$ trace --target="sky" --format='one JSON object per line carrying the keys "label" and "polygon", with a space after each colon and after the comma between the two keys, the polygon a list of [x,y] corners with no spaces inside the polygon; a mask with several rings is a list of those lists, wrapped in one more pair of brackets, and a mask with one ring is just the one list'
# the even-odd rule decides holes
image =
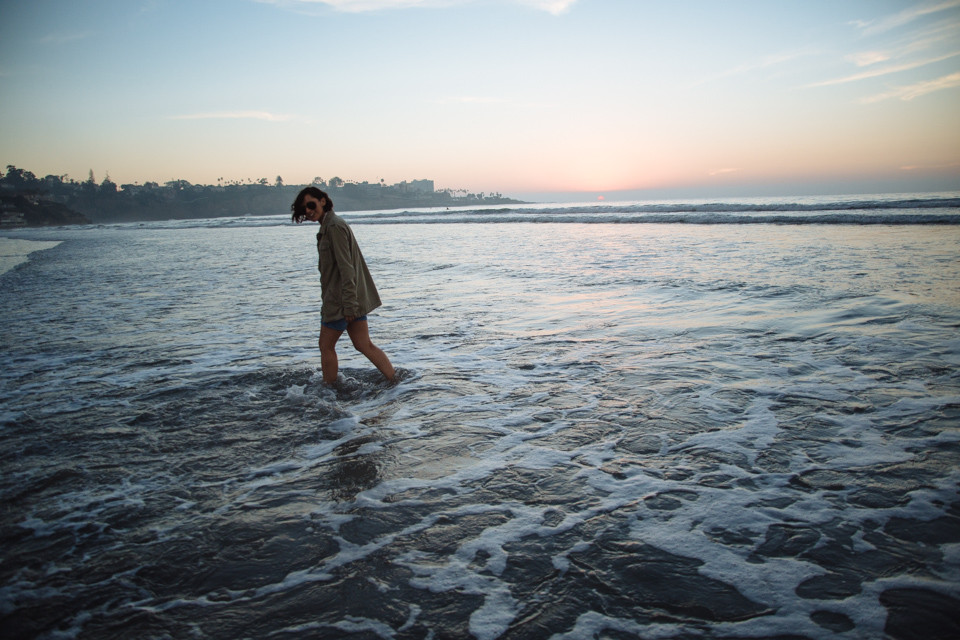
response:
{"label": "sky", "polygon": [[618,194],[776,195],[960,190],[960,0],[95,0],[0,0],[0,162],[44,175],[109,178],[118,184],[186,180],[196,184],[282,178],[286,184],[306,184],[316,177],[390,183],[432,178],[437,187],[522,197]]}

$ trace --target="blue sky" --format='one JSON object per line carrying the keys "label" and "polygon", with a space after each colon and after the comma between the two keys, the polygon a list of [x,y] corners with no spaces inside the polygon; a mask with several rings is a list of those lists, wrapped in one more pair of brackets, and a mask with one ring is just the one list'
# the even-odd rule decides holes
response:
{"label": "blue sky", "polygon": [[121,183],[183,179],[196,183],[282,177],[287,184],[307,183],[315,177],[394,182],[430,177],[443,187],[530,197],[538,193],[770,193],[960,189],[960,1],[822,0],[337,0],[69,1],[35,0],[0,3],[0,163],[85,180],[90,170]]}

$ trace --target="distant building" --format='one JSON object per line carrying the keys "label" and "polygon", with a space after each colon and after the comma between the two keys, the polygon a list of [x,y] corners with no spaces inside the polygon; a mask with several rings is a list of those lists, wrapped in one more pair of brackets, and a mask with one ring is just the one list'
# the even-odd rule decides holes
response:
{"label": "distant building", "polygon": [[4,201],[0,206],[0,228],[14,228],[26,226],[25,214],[17,205],[11,202]]}
{"label": "distant building", "polygon": [[401,193],[415,193],[434,194],[434,180],[414,180],[409,182],[403,181],[396,186]]}
{"label": "distant building", "polygon": [[411,190],[423,193],[426,193],[433,194],[435,189],[433,180],[415,180],[410,182],[410,186]]}

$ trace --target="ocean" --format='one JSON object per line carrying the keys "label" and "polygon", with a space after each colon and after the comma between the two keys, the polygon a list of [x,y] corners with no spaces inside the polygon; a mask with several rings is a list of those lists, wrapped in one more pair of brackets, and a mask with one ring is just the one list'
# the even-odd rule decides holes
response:
{"label": "ocean", "polygon": [[399,382],[390,384],[342,338],[338,386],[322,385],[317,347],[320,293],[313,225],[292,225],[288,215],[3,231],[0,235],[0,342],[0,624],[5,638],[274,638],[425,639],[956,638],[960,625],[960,193],[776,199],[568,204],[342,213],[352,225],[385,304],[370,316],[370,335],[399,369]]}

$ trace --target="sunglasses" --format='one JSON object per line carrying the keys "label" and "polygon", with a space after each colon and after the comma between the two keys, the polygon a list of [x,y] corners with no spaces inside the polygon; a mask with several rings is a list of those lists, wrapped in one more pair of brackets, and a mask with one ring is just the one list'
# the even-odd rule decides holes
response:
{"label": "sunglasses", "polygon": [[305,203],[305,208],[310,211],[314,211],[317,207],[317,203],[314,201],[310,201]]}

